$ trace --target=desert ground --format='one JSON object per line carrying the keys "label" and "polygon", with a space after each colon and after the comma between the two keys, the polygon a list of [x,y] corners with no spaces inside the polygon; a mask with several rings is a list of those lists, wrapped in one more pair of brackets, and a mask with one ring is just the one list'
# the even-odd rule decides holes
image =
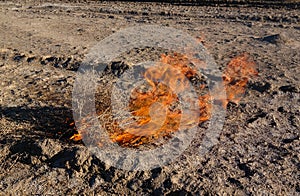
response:
{"label": "desert ground", "polygon": [[[0,1],[0,160],[0,195],[173,195],[300,195],[300,119],[299,115],[300,91],[300,12],[299,7],[283,6],[230,6],[204,5],[198,6],[153,2],[79,1]],[[105,163],[90,152],[83,142],[70,139],[76,132],[72,120],[72,92],[77,70],[92,47],[105,38],[124,28],[149,24],[154,24],[171,27],[178,29],[198,38],[213,57],[220,70],[224,70],[232,58],[245,52],[249,54],[257,66],[258,75],[248,82],[244,96],[239,103],[228,103],[226,110],[226,118],[217,143],[203,156],[197,166],[190,164],[184,153],[170,164],[147,171],[128,171],[116,168]],[[130,63],[160,55],[160,51],[149,48],[137,48],[123,55],[120,59],[125,62]],[[194,153],[191,148],[189,157]]]}

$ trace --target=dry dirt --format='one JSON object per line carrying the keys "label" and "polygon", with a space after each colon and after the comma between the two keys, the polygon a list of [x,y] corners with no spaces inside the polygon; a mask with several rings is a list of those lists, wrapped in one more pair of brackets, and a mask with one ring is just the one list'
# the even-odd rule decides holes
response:
{"label": "dry dirt", "polygon": [[[271,8],[247,7],[186,6],[155,3],[113,2],[88,2],[79,1],[0,1],[0,120],[0,195],[60,195],[64,194],[103,195],[117,194],[122,195],[221,195],[226,193],[230,195],[300,195],[300,139],[299,103],[300,83],[299,79],[300,45],[300,10],[283,7]],[[177,160],[177,168],[172,164],[149,171],[123,171],[107,165],[90,153],[82,143],[69,140],[74,131],[68,124],[72,116],[71,97],[76,71],[85,56],[96,43],[117,31],[126,27],[146,24],[155,24],[174,27],[201,39],[222,70],[233,57],[244,52],[249,53],[257,64],[259,74],[249,82],[245,95],[239,104],[228,104],[225,124],[218,139],[218,143],[202,158],[200,164],[196,167],[190,165],[184,155]],[[133,60],[137,52],[146,58],[150,55],[149,48],[130,52],[122,58],[128,61]]]}

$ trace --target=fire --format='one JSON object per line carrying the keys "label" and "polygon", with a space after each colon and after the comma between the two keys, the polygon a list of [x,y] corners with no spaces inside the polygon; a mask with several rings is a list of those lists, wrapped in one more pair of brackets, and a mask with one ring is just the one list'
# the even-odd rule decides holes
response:
{"label": "fire", "polygon": [[69,138],[74,141],[78,141],[82,140],[81,134],[79,133],[74,134],[72,137]]}
{"label": "fire", "polygon": [[245,53],[241,55],[234,58],[229,62],[225,71],[224,70],[223,79],[224,85],[226,89],[227,98],[227,102],[229,101],[233,102],[238,103],[242,97],[245,91],[248,80],[252,77],[257,75],[258,73],[256,69],[256,65],[254,61],[252,61],[247,53]]}
{"label": "fire", "polygon": [[[134,147],[159,138],[171,137],[171,133],[178,131],[179,127],[191,128],[195,124],[201,123],[210,120],[212,104],[211,106],[212,95],[207,93],[198,97],[199,112],[200,116],[196,123],[191,116],[184,116],[181,111],[177,106],[179,100],[174,90],[178,93],[183,92],[188,88],[190,79],[197,76],[197,71],[192,68],[191,63],[185,55],[174,53],[173,55],[161,55],[161,62],[165,66],[154,66],[147,69],[143,76],[149,85],[143,89],[136,88],[132,93],[128,108],[135,120],[132,123],[132,119],[126,119],[119,124],[127,124],[123,129],[117,128],[110,135],[111,140],[122,146],[129,146]],[[228,64],[223,76],[223,81],[227,96],[221,100],[225,108],[228,102],[233,102],[238,103],[242,97],[248,81],[252,76],[257,75],[254,62],[250,59],[248,54],[243,54],[232,59]],[[80,132],[70,138],[77,141],[82,138],[81,137]],[[207,86],[201,84],[198,89],[203,89]]]}

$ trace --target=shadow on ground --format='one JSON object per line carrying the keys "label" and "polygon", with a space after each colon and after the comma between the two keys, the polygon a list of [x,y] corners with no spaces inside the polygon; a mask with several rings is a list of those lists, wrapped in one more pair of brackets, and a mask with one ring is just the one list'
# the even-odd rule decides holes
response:
{"label": "shadow on ground", "polygon": [[63,107],[40,107],[30,108],[21,106],[19,107],[0,107],[0,116],[18,124],[22,123],[26,123],[32,126],[31,130],[26,130],[30,135],[34,136],[38,136],[50,138],[62,139],[65,140],[72,136],[75,132],[74,126],[69,126],[72,121],[72,112],[69,108]]}

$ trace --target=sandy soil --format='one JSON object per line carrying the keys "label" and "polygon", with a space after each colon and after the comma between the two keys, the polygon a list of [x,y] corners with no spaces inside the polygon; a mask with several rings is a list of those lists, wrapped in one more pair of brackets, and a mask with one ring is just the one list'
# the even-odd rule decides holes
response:
{"label": "sandy soil", "polygon": [[[174,195],[221,195],[225,193],[239,195],[265,194],[278,195],[300,195],[300,144],[299,135],[300,123],[299,119],[300,85],[299,79],[300,45],[300,10],[284,8],[187,6],[153,3],[92,2],[78,1],[74,2],[62,1],[38,3],[34,1],[0,1],[0,78],[0,193],[6,195],[58,194],[108,195],[112,194],[147,195],[159,194]],[[201,160],[200,164],[196,167],[190,165],[184,154],[176,160],[176,169],[173,164],[148,171],[123,171],[107,165],[90,153],[81,142],[74,142],[69,139],[74,133],[73,127],[69,126],[67,118],[72,119],[71,95],[76,71],[85,56],[96,43],[123,28],[142,24],[156,24],[173,27],[184,31],[195,37],[200,37],[222,70],[233,57],[247,51],[257,64],[259,74],[249,82],[245,95],[239,104],[228,104],[225,125],[218,139],[219,141]],[[136,53],[149,57],[149,49],[137,49],[122,57],[128,62],[133,61]]]}

